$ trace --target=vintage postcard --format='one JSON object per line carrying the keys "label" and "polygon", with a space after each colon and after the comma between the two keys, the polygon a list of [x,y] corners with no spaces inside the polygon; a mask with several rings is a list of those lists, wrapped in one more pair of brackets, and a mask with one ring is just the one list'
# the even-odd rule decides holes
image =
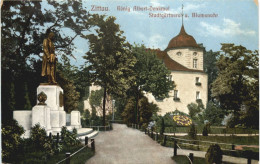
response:
{"label": "vintage postcard", "polygon": [[25,164],[52,163],[122,164],[215,163],[259,163],[259,5],[257,0],[55,0],[1,0],[1,137],[2,163],[21,163]]}

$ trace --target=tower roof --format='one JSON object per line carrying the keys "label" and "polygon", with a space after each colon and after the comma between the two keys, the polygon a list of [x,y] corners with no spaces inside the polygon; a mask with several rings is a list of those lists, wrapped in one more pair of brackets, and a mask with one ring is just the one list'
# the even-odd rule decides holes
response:
{"label": "tower roof", "polygon": [[175,48],[186,47],[195,47],[195,48],[199,47],[197,43],[196,44],[196,40],[193,37],[193,36],[187,34],[185,30],[183,24],[182,26],[179,34],[172,39],[170,41],[168,45],[167,49]]}

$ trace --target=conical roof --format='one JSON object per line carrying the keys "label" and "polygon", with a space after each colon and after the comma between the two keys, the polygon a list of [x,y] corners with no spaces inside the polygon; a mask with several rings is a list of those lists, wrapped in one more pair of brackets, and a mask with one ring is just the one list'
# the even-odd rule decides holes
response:
{"label": "conical roof", "polygon": [[199,47],[197,43],[196,44],[196,40],[193,37],[193,36],[187,34],[185,30],[183,24],[182,26],[179,34],[172,39],[171,40],[168,45],[167,49],[175,48],[186,47]]}

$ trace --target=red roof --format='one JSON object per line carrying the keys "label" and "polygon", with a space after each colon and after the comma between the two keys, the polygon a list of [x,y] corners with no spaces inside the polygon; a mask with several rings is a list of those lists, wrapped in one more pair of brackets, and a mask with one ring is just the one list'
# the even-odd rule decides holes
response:
{"label": "red roof", "polygon": [[197,43],[196,44],[196,40],[193,37],[193,36],[187,34],[185,30],[183,25],[182,25],[180,33],[172,39],[171,40],[168,45],[167,49],[175,48],[184,47],[199,47]]}
{"label": "red roof", "polygon": [[204,73],[204,71],[200,70],[198,70],[190,69],[186,67],[175,61],[169,57],[166,51],[162,51],[159,49],[148,49],[148,50],[155,52],[158,58],[162,60],[163,60],[164,63],[167,68],[172,71],[181,71],[196,72],[200,72]]}

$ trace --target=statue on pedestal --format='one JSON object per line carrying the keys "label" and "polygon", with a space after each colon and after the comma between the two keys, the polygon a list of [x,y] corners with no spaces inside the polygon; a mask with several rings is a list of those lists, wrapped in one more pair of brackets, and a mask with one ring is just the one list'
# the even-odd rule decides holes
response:
{"label": "statue on pedestal", "polygon": [[55,48],[53,42],[54,37],[54,33],[52,32],[46,32],[48,33],[48,37],[43,41],[43,48],[44,54],[42,58],[42,71],[41,75],[43,76],[47,76],[48,78],[48,84],[57,84],[56,79],[56,63],[57,59],[55,53]]}

